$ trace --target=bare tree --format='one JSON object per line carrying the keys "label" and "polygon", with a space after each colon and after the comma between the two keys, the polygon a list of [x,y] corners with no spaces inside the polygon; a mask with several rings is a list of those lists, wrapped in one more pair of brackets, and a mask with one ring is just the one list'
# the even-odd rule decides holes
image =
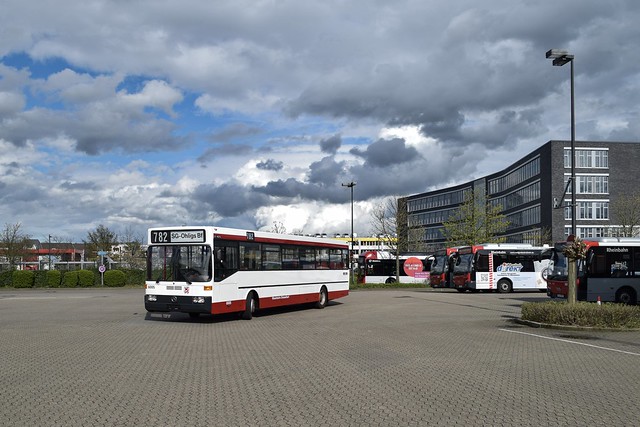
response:
{"label": "bare tree", "polygon": [[489,202],[485,201],[483,197],[473,195],[473,192],[466,195],[464,200],[455,214],[447,221],[443,222],[444,230],[448,246],[453,246],[472,245],[486,242],[501,243],[505,241],[505,237],[498,237],[499,234],[505,232],[508,226],[508,222],[505,216],[501,213],[501,206],[494,206]]}
{"label": "bare tree", "polygon": [[396,262],[396,282],[399,282],[399,247],[407,242],[399,241],[398,230],[399,224],[406,224],[406,209],[402,210],[398,208],[398,197],[393,196],[385,199],[379,204],[373,208],[371,224],[373,233],[377,235],[384,243],[389,250],[395,254]]}
{"label": "bare tree", "polygon": [[637,193],[622,195],[611,203],[611,215],[614,223],[616,223],[619,227],[621,237],[637,237],[640,233],[640,193]]}
{"label": "bare tree", "polygon": [[30,236],[21,232],[21,223],[17,223],[13,224],[6,223],[0,235],[0,254],[5,260],[11,270],[15,269],[22,259],[28,253]]}
{"label": "bare tree", "polygon": [[123,247],[120,253],[120,260],[124,266],[137,269],[143,268],[145,263],[145,258],[143,248],[143,236],[135,231],[130,225],[123,230],[120,241]]}
{"label": "bare tree", "polygon": [[286,228],[281,221],[274,221],[273,224],[272,228],[268,231],[275,233],[282,234],[286,234],[287,232]]}

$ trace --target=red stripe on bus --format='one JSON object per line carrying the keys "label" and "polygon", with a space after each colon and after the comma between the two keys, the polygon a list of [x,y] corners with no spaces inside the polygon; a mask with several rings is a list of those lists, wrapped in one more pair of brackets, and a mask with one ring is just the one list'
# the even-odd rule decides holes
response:
{"label": "red stripe on bus", "polygon": [[[259,309],[264,309],[282,306],[319,302],[319,293],[309,293],[311,294],[294,295],[270,297],[264,297],[259,299]],[[236,301],[224,302],[217,302],[212,304],[211,310],[211,314],[220,314],[238,312],[244,311],[246,302],[243,300],[234,300]],[[348,296],[349,292],[348,290],[337,291],[329,292],[328,296],[329,300],[332,300],[343,297]]]}

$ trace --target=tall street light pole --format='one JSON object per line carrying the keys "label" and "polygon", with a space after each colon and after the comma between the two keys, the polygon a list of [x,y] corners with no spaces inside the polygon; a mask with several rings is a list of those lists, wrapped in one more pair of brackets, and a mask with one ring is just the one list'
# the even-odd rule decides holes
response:
{"label": "tall street light pole", "polygon": [[50,272],[51,270],[51,236],[49,233],[48,240],[48,268]]}
{"label": "tall street light pole", "polygon": [[351,198],[351,249],[349,255],[348,265],[350,273],[350,277],[354,276],[353,275],[352,266],[352,256],[355,251],[354,244],[354,225],[353,223],[354,219],[353,208],[354,204],[354,200],[353,196],[354,188],[357,183],[352,181],[348,183],[342,183],[341,186],[350,188]]}
{"label": "tall street light pole", "polygon": [[566,50],[552,49],[546,52],[546,59],[553,59],[552,66],[562,66],[570,62],[570,99],[571,107],[571,174],[570,178],[571,184],[571,230],[570,235],[577,236],[576,215],[576,186],[575,163],[575,117],[574,94],[574,55],[569,54]]}
{"label": "tall street light pole", "polygon": [[[570,178],[571,186],[571,203],[570,207],[571,217],[571,230],[570,234],[572,240],[577,237],[576,214],[577,207],[576,200],[576,184],[575,165],[576,161],[575,152],[575,118],[574,95],[574,56],[564,50],[552,49],[546,52],[546,59],[552,59],[552,66],[562,66],[570,62],[570,85],[571,107],[571,174]],[[576,303],[577,279],[577,259],[569,259],[568,265],[567,286],[567,303],[572,304]]]}

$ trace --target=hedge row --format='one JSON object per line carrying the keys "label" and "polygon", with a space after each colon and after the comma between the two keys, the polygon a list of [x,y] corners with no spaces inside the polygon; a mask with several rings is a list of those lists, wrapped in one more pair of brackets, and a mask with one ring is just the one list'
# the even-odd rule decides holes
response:
{"label": "hedge row", "polygon": [[[75,270],[63,272],[56,270],[39,270],[35,271],[27,270],[18,270],[14,271],[6,271],[0,272],[0,287],[28,288],[55,288],[64,287],[69,288],[98,286],[102,284],[101,274],[96,270]],[[141,270],[125,269],[127,270],[109,270],[104,273],[104,286],[112,287],[135,286],[140,286],[144,284],[145,278],[145,272]]]}
{"label": "hedge row", "polygon": [[575,304],[570,304],[563,302],[548,301],[546,302],[527,302],[522,305],[522,319],[537,322],[555,325],[565,325],[604,328],[640,328],[640,307],[611,303],[598,304],[586,302],[579,302]]}

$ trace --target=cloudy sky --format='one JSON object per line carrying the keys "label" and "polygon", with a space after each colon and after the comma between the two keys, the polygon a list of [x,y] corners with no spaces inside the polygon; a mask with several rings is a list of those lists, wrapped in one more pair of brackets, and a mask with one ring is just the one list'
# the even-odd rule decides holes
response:
{"label": "cloudy sky", "polygon": [[204,223],[265,230],[280,222],[289,232],[350,232],[350,192],[340,184],[354,182],[355,231],[361,236],[371,231],[371,209],[387,197],[423,192],[496,172],[552,139],[570,139],[569,66],[553,67],[544,52],[559,47],[575,55],[576,127],[577,140],[640,140],[640,3],[635,0],[393,0],[173,0],[0,0],[0,223],[21,223],[24,232],[42,240],[51,234],[62,239],[80,241],[100,223],[120,233],[127,229],[143,233],[150,226]]}

